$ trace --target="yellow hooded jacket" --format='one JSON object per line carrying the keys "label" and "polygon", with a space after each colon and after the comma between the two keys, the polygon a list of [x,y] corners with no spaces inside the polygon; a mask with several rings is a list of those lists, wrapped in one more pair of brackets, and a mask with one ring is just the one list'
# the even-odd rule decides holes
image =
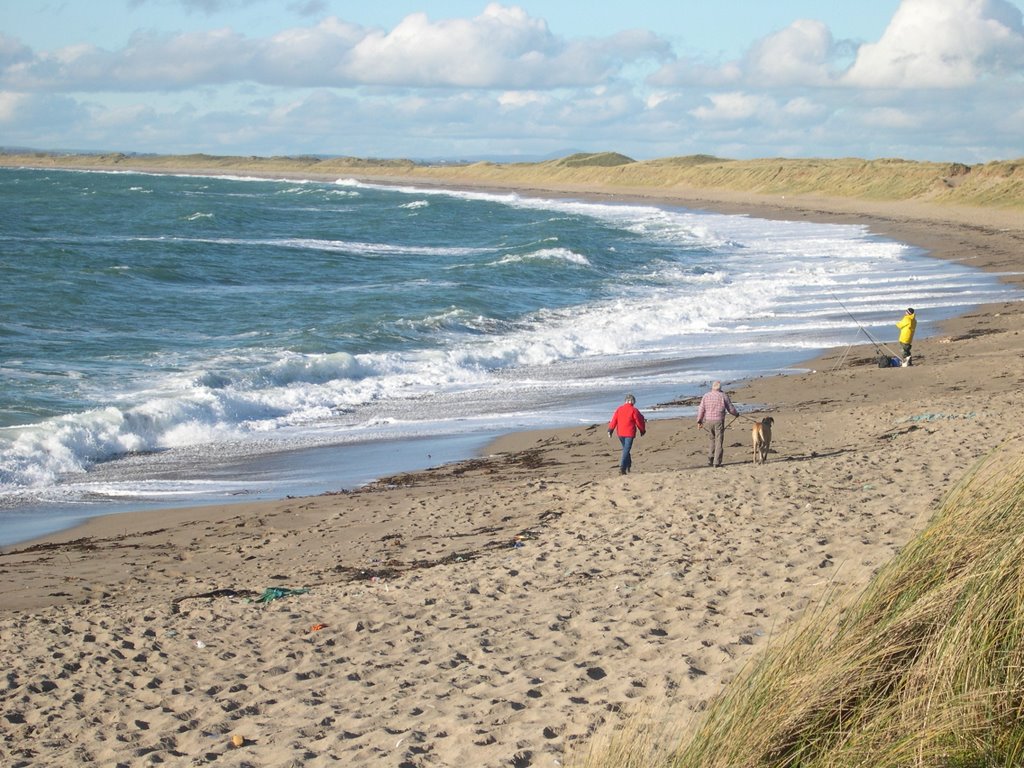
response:
{"label": "yellow hooded jacket", "polygon": [[913,339],[917,324],[916,315],[912,313],[907,313],[896,325],[900,330],[899,343],[906,344],[910,344]]}

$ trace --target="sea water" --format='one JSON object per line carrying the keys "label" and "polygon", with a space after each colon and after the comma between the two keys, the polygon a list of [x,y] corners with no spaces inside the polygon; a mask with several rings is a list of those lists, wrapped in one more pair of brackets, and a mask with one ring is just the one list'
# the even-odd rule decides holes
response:
{"label": "sea water", "polygon": [[916,247],[873,235],[864,226],[766,220],[665,206],[540,199],[521,195],[366,185],[347,179],[325,182],[0,168],[0,545],[68,526],[89,515],[164,506],[307,494],[349,488],[392,473],[470,456],[503,431],[604,422],[629,391],[649,416],[684,415],[693,409],[654,407],[699,392],[713,379],[728,381],[787,370],[825,348],[877,339],[897,351],[895,322],[908,305],[918,310],[920,334],[973,305],[1019,297],[993,275],[929,257]]}

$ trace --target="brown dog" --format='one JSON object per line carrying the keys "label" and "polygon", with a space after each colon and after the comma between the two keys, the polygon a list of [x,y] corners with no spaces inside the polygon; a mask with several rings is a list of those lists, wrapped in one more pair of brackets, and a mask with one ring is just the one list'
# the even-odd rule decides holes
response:
{"label": "brown dog", "polygon": [[773,418],[769,416],[759,421],[756,421],[752,427],[753,459],[754,463],[766,463],[772,439],[772,427],[774,422]]}

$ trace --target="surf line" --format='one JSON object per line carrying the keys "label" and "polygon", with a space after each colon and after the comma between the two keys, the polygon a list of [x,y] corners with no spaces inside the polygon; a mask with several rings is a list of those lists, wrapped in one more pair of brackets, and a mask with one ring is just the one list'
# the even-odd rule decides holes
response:
{"label": "surf line", "polygon": [[[896,357],[895,353],[874,337],[859,321],[848,308],[830,288],[829,292],[835,300],[851,318],[859,328],[871,342],[879,355],[884,355],[887,357]],[[843,362],[849,353],[850,349],[853,345],[851,344],[837,366]]]}

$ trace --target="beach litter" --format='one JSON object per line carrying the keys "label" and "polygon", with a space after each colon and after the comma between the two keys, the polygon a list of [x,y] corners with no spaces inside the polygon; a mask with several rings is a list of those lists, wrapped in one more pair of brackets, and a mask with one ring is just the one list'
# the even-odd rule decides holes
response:
{"label": "beach litter", "polygon": [[303,594],[310,591],[306,588],[269,587],[259,596],[249,602],[268,603],[281,598]]}
{"label": "beach litter", "polygon": [[906,417],[903,421],[918,422],[924,421],[926,422],[942,420],[972,419],[977,416],[974,412],[963,414],[928,413]]}
{"label": "beach litter", "polygon": [[171,611],[172,614],[177,614],[181,612],[180,603],[187,600],[202,599],[213,599],[225,597],[250,597],[256,594],[253,590],[239,590],[232,588],[223,588],[197,594],[182,596],[172,600]]}

